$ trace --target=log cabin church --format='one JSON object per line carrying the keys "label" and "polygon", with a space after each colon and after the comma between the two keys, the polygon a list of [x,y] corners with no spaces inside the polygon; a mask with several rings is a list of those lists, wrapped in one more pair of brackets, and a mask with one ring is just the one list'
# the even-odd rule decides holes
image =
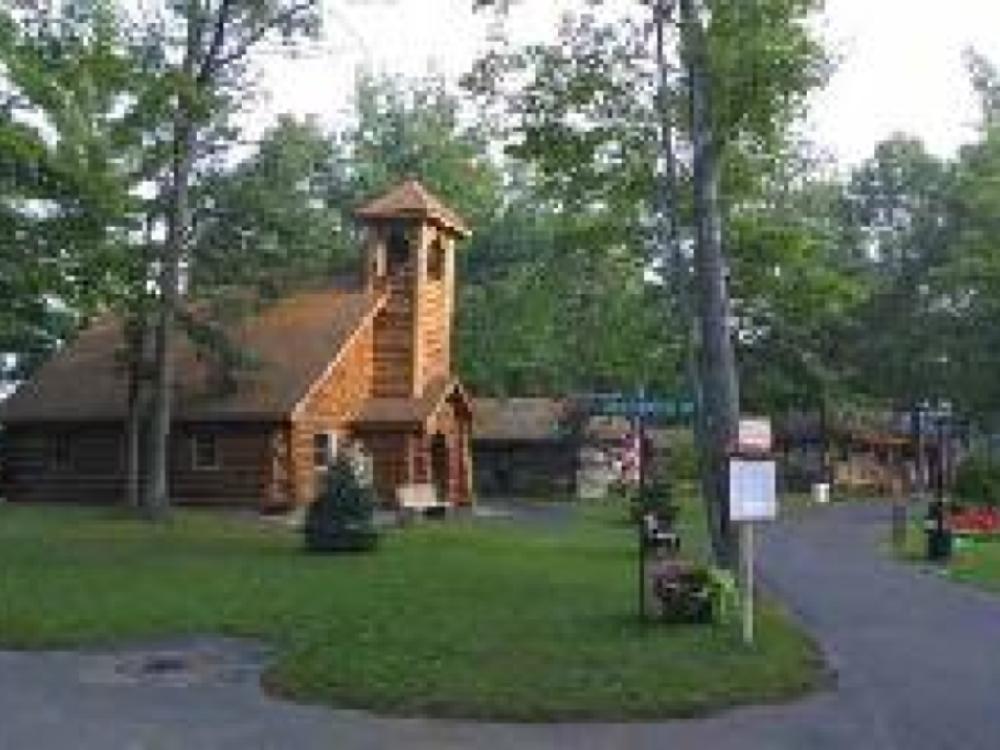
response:
{"label": "log cabin church", "polygon": [[[227,327],[225,337],[254,363],[236,372],[228,388],[220,388],[218,375],[187,337],[177,334],[174,350],[173,420],[170,443],[170,493],[175,503],[245,504],[276,511],[310,502],[317,492],[318,479],[337,451],[349,443],[362,446],[371,459],[374,486],[381,502],[394,503],[402,486],[432,485],[440,502],[467,504],[472,498],[471,402],[452,370],[452,328],[454,313],[456,243],[470,234],[462,219],[413,179],[357,211],[366,236],[360,285],[297,293]],[[120,322],[105,318],[80,334],[0,407],[0,422],[5,428],[4,486],[0,493],[12,501],[115,501],[125,493],[125,436],[127,381],[120,357],[123,340]]]}

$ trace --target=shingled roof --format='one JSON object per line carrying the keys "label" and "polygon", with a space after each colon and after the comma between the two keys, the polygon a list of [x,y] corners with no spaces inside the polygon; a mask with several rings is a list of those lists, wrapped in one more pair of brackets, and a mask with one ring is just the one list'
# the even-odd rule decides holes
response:
{"label": "shingled roof", "polygon": [[439,410],[447,398],[456,393],[471,412],[471,402],[458,380],[453,377],[438,379],[428,384],[421,396],[416,398],[386,397],[377,397],[369,399],[362,407],[360,412],[354,420],[355,427],[362,430],[370,430],[388,427],[414,427],[422,425]]}
{"label": "shingled roof", "polygon": [[[359,329],[383,306],[383,296],[328,289],[295,294],[227,327],[228,339],[252,361],[250,365],[235,372],[236,388],[220,389],[214,367],[181,333],[175,334],[175,360],[174,415],[179,420],[263,421],[285,419]],[[44,365],[36,375],[0,406],[0,420],[9,423],[36,421],[82,422],[119,420],[125,417],[127,382],[120,355],[123,344],[120,321],[108,317],[92,326]]]}
{"label": "shingled roof", "polygon": [[566,401],[546,398],[478,398],[474,403],[473,438],[479,440],[516,441],[544,441],[561,439],[569,416],[569,408]]}
{"label": "shingled roof", "polygon": [[361,219],[372,221],[406,218],[425,219],[438,224],[462,237],[468,237],[471,233],[465,222],[454,212],[416,180],[411,179],[394,188],[384,195],[374,200],[356,211],[356,216]]}

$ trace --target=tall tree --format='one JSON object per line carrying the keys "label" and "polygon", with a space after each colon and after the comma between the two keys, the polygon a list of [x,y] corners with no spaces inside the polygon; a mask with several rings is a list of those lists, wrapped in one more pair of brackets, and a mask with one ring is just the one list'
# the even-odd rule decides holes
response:
{"label": "tall tree", "polygon": [[[774,173],[773,164],[788,147],[792,125],[803,114],[807,92],[824,80],[827,60],[809,24],[810,15],[822,5],[812,0],[762,0],[752,3],[729,0],[685,0],[679,3],[658,1],[624,6],[625,20],[613,16],[623,6],[594,2],[579,18],[566,20],[559,42],[516,50],[502,49],[482,58],[471,81],[475,90],[507,106],[499,108],[510,124],[511,155],[530,161],[539,174],[539,182],[568,214],[611,208],[621,229],[630,218],[633,233],[618,235],[637,258],[640,277],[649,271],[650,250],[670,243],[650,241],[649,217],[656,214],[654,165],[669,161],[661,126],[668,116],[682,144],[675,152],[691,155],[676,168],[678,194],[670,209],[674,221],[685,228],[680,241],[694,244],[694,301],[698,322],[699,381],[702,393],[702,428],[703,486],[715,553],[723,562],[732,559],[733,541],[726,514],[726,457],[738,413],[738,392],[726,276],[733,265],[725,256],[739,253],[727,221],[755,204]],[[685,75],[671,81],[670,109],[655,105],[664,78],[653,62],[658,54],[668,62],[681,60]],[[650,4],[656,15],[669,20],[671,52],[651,48],[647,34]],[[687,334],[677,321],[661,316],[661,340]],[[672,232],[669,223],[660,222],[661,231]],[[508,3],[479,3],[507,8]]]}
{"label": "tall tree", "polygon": [[348,240],[349,208],[338,200],[337,149],[332,136],[322,131],[314,121],[281,117],[275,127],[265,133],[253,154],[236,166],[227,165],[207,175],[198,188],[195,213],[196,232],[192,252],[191,287],[200,296],[218,296],[236,288],[243,296],[248,289],[256,290],[263,299],[274,298],[292,287],[327,282],[338,272],[353,266]]}
{"label": "tall tree", "polygon": [[136,503],[138,468],[137,453],[142,377],[142,337],[148,305],[149,256],[144,227],[152,206],[143,189],[162,163],[156,150],[145,147],[145,139],[155,130],[162,85],[146,71],[143,51],[131,46],[115,4],[109,0],[85,0],[32,10],[6,11],[0,14],[0,55],[8,97],[0,121],[0,137],[4,144],[4,210],[11,220],[5,223],[0,256],[12,259],[10,275],[4,272],[11,314],[6,322],[2,349],[13,353],[22,373],[64,341],[93,316],[114,310],[124,319],[127,335],[121,361],[129,379],[128,458],[128,500]]}
{"label": "tall tree", "polygon": [[153,340],[155,371],[153,386],[145,507],[151,518],[163,518],[169,507],[168,469],[171,416],[172,342],[179,301],[182,263],[189,259],[192,235],[191,188],[198,162],[216,146],[208,138],[232,110],[239,85],[245,81],[244,72],[248,55],[266,36],[277,35],[289,42],[298,34],[315,30],[318,20],[315,0],[184,0],[164,3],[147,26],[153,43],[162,49],[162,75],[173,84],[171,103],[172,113],[169,140],[169,162],[161,199],[166,223],[166,239],[159,254],[158,303]]}

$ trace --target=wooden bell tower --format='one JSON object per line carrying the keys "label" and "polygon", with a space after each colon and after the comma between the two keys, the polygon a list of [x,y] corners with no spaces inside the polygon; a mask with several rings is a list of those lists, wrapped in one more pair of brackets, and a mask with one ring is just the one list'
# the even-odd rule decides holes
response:
{"label": "wooden bell tower", "polygon": [[367,290],[388,294],[386,305],[375,321],[374,348],[374,396],[384,398],[420,398],[428,387],[452,377],[451,354],[455,288],[455,250],[457,241],[471,234],[463,221],[415,180],[408,180],[359,210],[356,215],[366,228],[363,276]]}

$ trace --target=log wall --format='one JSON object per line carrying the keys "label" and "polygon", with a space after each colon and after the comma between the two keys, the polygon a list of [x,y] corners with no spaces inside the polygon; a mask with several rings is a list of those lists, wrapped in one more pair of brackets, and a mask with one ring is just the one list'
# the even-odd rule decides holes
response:
{"label": "log wall", "polygon": [[[108,503],[120,501],[124,494],[124,454],[121,428],[114,425],[44,425],[25,427],[11,426],[5,431],[1,494],[13,502],[67,502]],[[68,462],[57,466],[53,460],[54,442],[61,439],[68,448]]]}
{"label": "log wall", "polygon": [[[124,429],[116,425],[84,425],[50,424],[9,428],[5,438],[2,492],[11,502],[57,502],[118,503],[124,501],[125,489]],[[278,431],[274,425],[238,423],[176,424],[171,435],[169,480],[171,500],[178,504],[231,504],[263,507],[274,502],[274,441]],[[215,468],[195,468],[193,442],[196,435],[210,435],[215,438],[218,461]],[[62,465],[53,461],[55,441],[62,441],[68,449],[68,460]]]}

